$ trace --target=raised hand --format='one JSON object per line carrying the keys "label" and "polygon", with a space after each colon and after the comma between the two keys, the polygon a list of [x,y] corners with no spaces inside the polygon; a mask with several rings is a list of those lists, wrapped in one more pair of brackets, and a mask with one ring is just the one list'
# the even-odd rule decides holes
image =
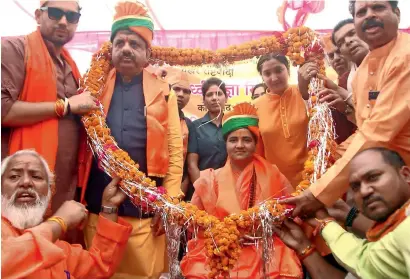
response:
{"label": "raised hand", "polygon": [[299,253],[300,253],[307,247],[311,244],[309,240],[304,233],[300,226],[291,220],[285,220],[282,226],[280,227],[273,227],[274,231],[277,235],[286,245]]}
{"label": "raised hand", "polygon": [[165,233],[165,230],[162,218],[160,214],[158,212],[152,219],[151,223],[151,227],[153,231],[154,235],[155,236],[159,236]]}
{"label": "raised hand", "polygon": [[126,195],[119,187],[120,178],[113,178],[111,182],[108,184],[104,190],[102,198],[102,204],[103,206],[114,207],[119,207],[125,199]]}
{"label": "raised hand", "polygon": [[324,207],[323,203],[322,203],[317,199],[312,194],[309,189],[307,189],[301,194],[295,197],[288,198],[279,200],[280,205],[281,204],[289,204],[294,205],[296,206],[293,212],[293,217],[300,216],[314,216],[317,210],[318,210]]}
{"label": "raised hand", "polygon": [[84,205],[73,200],[69,201],[64,202],[54,215],[62,218],[67,226],[68,230],[76,228],[83,224],[86,219],[88,216],[88,212],[85,206]]}
{"label": "raised hand", "polygon": [[308,82],[312,78],[316,76],[319,72],[319,68],[316,63],[312,62],[308,62],[299,68],[298,73],[302,78],[304,80]]}
{"label": "raised hand", "polygon": [[87,113],[98,108],[97,104],[99,102],[98,101],[95,97],[91,96],[91,92],[84,92],[80,94],[78,94],[73,96],[68,99],[70,105],[70,109],[73,114],[82,115]]}

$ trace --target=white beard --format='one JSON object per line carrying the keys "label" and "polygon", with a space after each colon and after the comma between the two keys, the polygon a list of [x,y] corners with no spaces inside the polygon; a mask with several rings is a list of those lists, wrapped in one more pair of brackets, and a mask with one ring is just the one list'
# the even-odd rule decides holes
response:
{"label": "white beard", "polygon": [[9,198],[5,197],[2,193],[2,216],[9,220],[14,227],[18,229],[23,230],[34,227],[38,225],[43,222],[43,218],[48,206],[51,196],[51,191],[49,190],[47,196],[40,197],[34,190],[30,190],[30,192],[36,195],[36,201],[34,205],[29,205],[25,204],[21,206],[15,206],[15,200],[17,195],[17,191]]}

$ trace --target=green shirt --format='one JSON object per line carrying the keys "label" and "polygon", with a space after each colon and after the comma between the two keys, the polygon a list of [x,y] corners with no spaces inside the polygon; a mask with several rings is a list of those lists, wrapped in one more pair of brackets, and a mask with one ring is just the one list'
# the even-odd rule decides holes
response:
{"label": "green shirt", "polygon": [[410,219],[408,216],[395,230],[389,233],[377,242],[370,242],[364,239],[357,238],[355,235],[344,230],[340,225],[335,222],[329,223],[322,231],[322,235],[333,254],[349,271],[356,274],[363,279],[410,279]]}

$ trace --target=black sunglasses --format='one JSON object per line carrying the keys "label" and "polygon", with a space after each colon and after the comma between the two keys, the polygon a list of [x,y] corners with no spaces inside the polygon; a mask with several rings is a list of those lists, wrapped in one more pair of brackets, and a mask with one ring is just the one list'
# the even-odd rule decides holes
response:
{"label": "black sunglasses", "polygon": [[41,7],[40,10],[44,11],[48,11],[48,15],[49,19],[58,21],[65,15],[67,22],[71,23],[72,24],[76,24],[78,23],[81,16],[81,14],[77,12],[68,11],[66,12],[58,8],[52,7]]}

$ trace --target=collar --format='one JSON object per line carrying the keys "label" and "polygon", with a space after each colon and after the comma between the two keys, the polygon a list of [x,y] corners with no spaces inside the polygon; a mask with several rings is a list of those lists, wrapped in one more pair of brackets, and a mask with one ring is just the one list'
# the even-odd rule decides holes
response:
{"label": "collar", "polygon": [[180,109],[178,109],[179,115],[180,120],[185,119],[185,117],[184,112]]}
{"label": "collar", "polygon": [[130,86],[137,84],[141,84],[142,82],[143,76],[143,72],[133,77],[131,81],[128,83],[123,82],[123,80],[121,74],[117,72],[117,75],[116,80],[119,84],[123,85]]}
{"label": "collar", "polygon": [[10,225],[10,228],[19,234],[22,234],[23,230],[21,230],[13,226],[12,224],[6,217],[2,216],[1,217],[2,221],[6,223],[9,227]]}
{"label": "collar", "polygon": [[201,118],[201,122],[204,123],[205,123],[211,120],[210,117],[209,112],[208,112]]}
{"label": "collar", "polygon": [[274,93],[269,92],[269,90],[268,88],[265,95],[267,95],[271,98],[275,99],[279,99],[285,97],[285,95],[286,95],[290,92],[292,92],[294,86],[290,85],[289,85],[287,89],[285,89],[283,93],[281,94],[283,95],[279,95]]}
{"label": "collar", "polygon": [[396,38],[391,41],[385,45],[381,47],[375,49],[369,52],[369,57],[376,58],[387,56],[395,45],[397,40],[399,40],[402,36],[401,32],[398,31]]}

